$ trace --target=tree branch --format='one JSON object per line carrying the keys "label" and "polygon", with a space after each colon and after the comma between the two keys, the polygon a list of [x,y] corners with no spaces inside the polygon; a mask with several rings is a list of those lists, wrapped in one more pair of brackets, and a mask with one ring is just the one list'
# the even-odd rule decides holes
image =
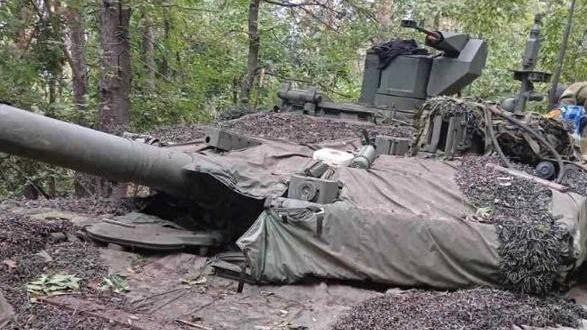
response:
{"label": "tree branch", "polygon": [[343,0],[344,3],[355,9],[358,14],[362,14],[363,15],[373,22],[378,23],[379,23],[373,11],[366,8],[356,3],[352,0]]}
{"label": "tree branch", "polygon": [[265,73],[267,75],[272,76],[284,81],[293,81],[303,83],[307,85],[317,85],[320,89],[320,90],[335,94],[348,99],[352,97],[351,95],[345,94],[337,91],[317,81],[312,81],[285,76],[281,75],[278,73],[266,70]]}
{"label": "tree branch", "polygon": [[191,11],[199,12],[216,13],[220,13],[223,11],[217,10],[212,10],[198,7],[194,7],[184,6],[177,4],[166,3],[164,4],[150,4],[150,6],[155,7],[170,9],[171,7],[176,8],[180,10]]}
{"label": "tree branch", "polygon": [[297,7],[310,6],[318,6],[325,7],[325,5],[317,2],[316,1],[297,3],[292,3],[286,0],[282,1],[268,0],[262,0],[267,3],[284,7],[293,8]]}
{"label": "tree branch", "polygon": [[336,27],[335,27],[331,25],[327,22],[322,19],[306,8],[302,7],[300,7],[301,10],[305,12],[312,18],[323,25],[327,28],[334,32],[339,32]]}

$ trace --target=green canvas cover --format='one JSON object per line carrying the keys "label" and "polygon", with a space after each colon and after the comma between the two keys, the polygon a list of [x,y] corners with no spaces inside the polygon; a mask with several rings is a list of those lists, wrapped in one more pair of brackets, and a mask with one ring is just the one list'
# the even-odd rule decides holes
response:
{"label": "green canvas cover", "polygon": [[[465,220],[466,216],[475,212],[462,195],[454,180],[455,164],[437,160],[384,156],[380,156],[370,170],[341,167],[336,170],[336,178],[343,183],[341,201],[325,206],[281,198],[261,214],[255,223],[237,242],[249,261],[253,277],[260,282],[292,283],[308,277],[348,280],[371,281],[395,286],[428,287],[451,289],[486,285],[499,286],[499,243],[494,225]],[[585,198],[576,194],[553,191],[552,212],[563,227],[571,233],[574,241],[574,268],[582,263],[585,257],[585,237],[587,222],[585,218]],[[569,274],[561,270],[561,277]]]}
{"label": "green canvas cover", "polygon": [[[251,263],[252,277],[261,282],[292,283],[308,277],[313,277],[349,280],[366,280],[395,286],[430,287],[441,289],[453,289],[487,285],[499,287],[499,242],[493,225],[460,220],[450,220],[431,217],[427,219],[412,216],[360,209],[347,200],[324,206],[282,199],[279,206],[265,211],[250,229],[237,242]],[[563,216],[560,222],[572,234],[574,241],[575,268],[581,264],[585,257],[585,198],[574,194],[563,194],[555,192],[554,214]],[[321,218],[322,227],[320,236],[317,229]],[[562,270],[561,277],[568,276],[566,272]]]}
{"label": "green canvas cover", "polygon": [[389,213],[359,209],[346,201],[323,206],[322,234],[318,237],[317,228],[320,215],[310,211],[301,213],[299,209],[273,209],[265,211],[251,228],[238,242],[251,264],[254,278],[262,282],[280,282],[291,283],[307,277],[313,277],[348,280],[367,280],[397,286],[451,288],[469,287],[473,284],[490,285],[496,283],[498,262],[497,250],[498,246],[496,235],[493,226],[438,219],[421,220],[416,217],[395,216]]}
{"label": "green canvas cover", "polygon": [[[334,179],[343,183],[339,202],[327,205],[319,205],[280,198],[286,193],[288,179],[312,163],[312,152],[322,146],[303,146],[274,141],[265,141],[262,145],[243,150],[220,154],[209,151],[203,151],[193,156],[195,162],[186,167],[203,191],[217,191],[217,186],[221,186],[248,200],[276,199],[277,204],[264,210],[236,243],[247,256],[253,278],[261,282],[294,282],[310,277],[346,280],[367,280],[397,286],[421,286],[449,289],[485,285],[496,286],[500,284],[499,240],[494,225],[465,220],[476,211],[466,200],[454,180],[458,162],[381,155],[369,170],[341,167],[336,168]],[[585,198],[576,194],[553,191],[552,213],[573,238],[573,259],[566,269],[561,269],[560,276],[564,278],[585,259],[585,251],[587,223],[585,216]],[[326,147],[349,151],[356,150],[359,145],[354,141],[331,143]]]}

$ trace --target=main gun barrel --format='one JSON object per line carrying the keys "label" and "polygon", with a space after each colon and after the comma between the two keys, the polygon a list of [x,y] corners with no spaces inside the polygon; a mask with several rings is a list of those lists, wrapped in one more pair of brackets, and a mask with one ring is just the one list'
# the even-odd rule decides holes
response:
{"label": "main gun barrel", "polygon": [[5,105],[0,104],[0,152],[25,157],[120,182],[132,182],[148,186],[175,196],[189,198],[191,189],[182,167],[192,162],[192,157],[187,154],[136,142],[84,127],[68,123]]}

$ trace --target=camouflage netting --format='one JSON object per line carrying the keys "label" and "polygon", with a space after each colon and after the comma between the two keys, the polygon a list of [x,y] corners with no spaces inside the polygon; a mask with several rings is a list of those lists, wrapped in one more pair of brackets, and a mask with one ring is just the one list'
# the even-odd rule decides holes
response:
{"label": "camouflage netting", "polygon": [[[219,121],[215,126],[240,134],[255,137],[270,139],[279,139],[301,144],[314,143],[353,138],[357,138],[362,129],[367,130],[371,137],[378,135],[383,135],[401,137],[411,137],[413,133],[412,127],[393,125],[375,125],[370,123],[352,122],[309,116],[298,113],[285,113],[259,112],[250,114],[231,120]],[[194,124],[159,128],[148,133],[164,142],[181,143],[191,142],[201,139],[205,136],[209,126]]]}
{"label": "camouflage netting", "polygon": [[399,137],[411,137],[413,132],[412,128],[404,126],[380,125],[375,125],[367,123],[350,122],[317,117],[313,117],[297,113],[281,113],[259,112],[260,113],[251,114],[238,119],[219,123],[220,127],[237,133],[269,139],[277,139],[286,140],[290,142],[303,144],[314,143],[352,138],[357,138],[359,133],[363,129],[367,130],[371,137],[378,135],[383,135]]}
{"label": "camouflage netting", "polygon": [[546,294],[559,288],[562,273],[572,264],[573,240],[568,231],[561,227],[551,213],[552,195],[551,190],[528,180],[505,175],[485,166],[488,163],[499,163],[498,159],[487,157],[471,157],[464,160],[457,173],[456,180],[464,194],[478,209],[477,215],[470,219],[494,224],[500,243],[498,251],[500,258],[500,275],[503,286],[513,291],[538,294]]}
{"label": "camouflage netting", "polygon": [[540,137],[551,145],[563,159],[573,159],[574,154],[572,137],[568,134],[568,125],[554,119],[546,118],[534,113],[527,113],[525,118],[515,118],[528,129],[532,130],[535,134],[529,132],[518,124],[499,116],[494,115],[488,108],[493,107],[500,113],[508,114],[495,105],[448,97],[436,97],[425,102],[418,117],[414,145],[414,151],[423,147],[426,143],[427,132],[433,127],[433,120],[438,114],[444,119],[451,118],[457,114],[462,115],[468,135],[471,140],[471,147],[466,151],[470,153],[483,154],[493,151],[492,136],[487,125],[487,117],[491,120],[494,132],[494,136],[506,156],[512,160],[526,164],[535,165],[541,160],[555,158],[544,143],[540,141]]}
{"label": "camouflage netting", "polygon": [[584,196],[587,196],[587,171],[582,167],[574,165],[567,165],[565,168],[565,173],[562,178],[561,183],[569,188],[569,190],[575,192]]}
{"label": "camouflage netting", "polygon": [[[66,235],[73,237],[77,228],[68,221],[58,219],[41,221],[3,209],[0,213],[0,293],[14,309],[16,319],[5,328],[10,329],[37,329],[41,330],[58,329],[102,329],[109,326],[107,321],[99,318],[72,312],[47,304],[32,302],[25,285],[43,275],[66,274],[73,275],[81,279],[82,283],[81,295],[84,295],[90,291],[85,285],[91,281],[98,281],[109,272],[103,263],[98,248],[92,244],[78,240],[66,240]],[[98,293],[106,299],[109,293]]]}
{"label": "camouflage netting", "polygon": [[135,211],[141,207],[142,201],[139,199],[124,198],[126,199],[110,199],[88,198],[73,198],[75,197],[64,198],[60,198],[32,200],[22,199],[13,199],[0,203],[0,213],[7,207],[12,207],[16,206],[28,208],[52,208],[64,211],[79,213],[89,215],[105,215],[109,214],[116,215],[121,215]]}
{"label": "camouflage netting", "polygon": [[[483,109],[482,104],[467,100],[444,96],[434,98],[430,99],[423,104],[420,110],[420,124],[440,113],[445,118],[453,117],[456,114],[460,114],[464,113],[468,123],[472,129],[479,129],[483,128],[482,123],[483,125],[484,117],[482,111]],[[483,131],[479,130],[479,134]]]}
{"label": "camouflage netting", "polygon": [[[523,131],[520,127],[500,118],[495,118],[494,123],[497,127],[496,132],[496,136],[499,143],[505,154],[512,160],[526,164],[535,165],[542,160],[556,158],[553,154],[549,152],[545,145],[539,142],[537,138],[531,134]],[[554,119],[545,118],[538,114],[528,114],[528,118],[524,122],[528,127],[541,136],[558,152],[563,159],[572,160],[574,156],[573,142],[571,137],[565,124]]]}
{"label": "camouflage netting", "polygon": [[186,143],[196,141],[205,137],[208,128],[204,125],[196,124],[188,125],[180,124],[182,125],[169,126],[165,127],[161,127],[146,133],[153,136],[164,142],[181,143]]}
{"label": "camouflage netting", "polygon": [[485,147],[484,143],[485,139],[484,115],[479,103],[469,101],[451,97],[441,96],[442,97],[432,98],[424,103],[416,117],[415,126],[415,137],[412,150],[414,155],[428,143],[427,138],[427,132],[432,129],[434,118],[439,114],[445,121],[457,114],[463,114],[468,137],[476,138],[473,152],[483,153]]}

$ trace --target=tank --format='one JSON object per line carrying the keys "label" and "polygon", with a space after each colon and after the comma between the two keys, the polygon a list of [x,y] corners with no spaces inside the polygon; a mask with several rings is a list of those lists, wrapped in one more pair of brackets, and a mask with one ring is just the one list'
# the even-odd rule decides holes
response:
{"label": "tank", "polygon": [[[579,269],[585,258],[585,245],[568,237],[585,237],[580,215],[585,214],[585,198],[565,193],[559,185],[553,204],[558,213],[541,217],[540,228],[533,226],[521,240],[516,234],[510,243],[502,245],[498,233],[503,223],[486,223],[465,215],[475,215],[479,212],[467,199],[454,178],[468,167],[457,168],[451,163],[427,158],[374,155],[386,149],[394,155],[402,140],[375,141],[381,147],[363,146],[355,160],[355,166],[322,167],[314,157],[316,146],[295,144],[285,141],[257,139],[258,144],[216,132],[207,140],[216,147],[180,151],[143,144],[0,104],[0,151],[124,182],[129,181],[150,186],[160,191],[177,198],[167,205],[174,213],[185,204],[189,211],[178,216],[164,217],[147,211],[109,218],[96,217],[84,230],[90,238],[124,246],[153,249],[172,249],[197,248],[202,255],[213,251],[239,251],[247,266],[225,266],[233,279],[264,283],[291,283],[313,278],[354,281],[368,281],[396,287],[430,287],[446,290],[471,287],[510,285],[502,279],[526,278],[524,290],[533,293],[570,278],[569,269]],[[532,238],[546,233],[549,240],[563,240],[552,248],[537,251],[546,258],[534,258],[534,265],[502,273],[501,261],[537,254]],[[485,160],[477,159],[468,173],[487,168]],[[550,259],[568,261],[553,268],[542,267]],[[502,187],[499,178],[506,174],[494,174],[494,188]],[[192,228],[184,225],[185,213],[191,216]],[[522,191],[513,187],[501,193]],[[540,214],[550,214],[546,207]],[[556,227],[551,221],[558,218]],[[479,177],[488,172],[475,173]]]}

